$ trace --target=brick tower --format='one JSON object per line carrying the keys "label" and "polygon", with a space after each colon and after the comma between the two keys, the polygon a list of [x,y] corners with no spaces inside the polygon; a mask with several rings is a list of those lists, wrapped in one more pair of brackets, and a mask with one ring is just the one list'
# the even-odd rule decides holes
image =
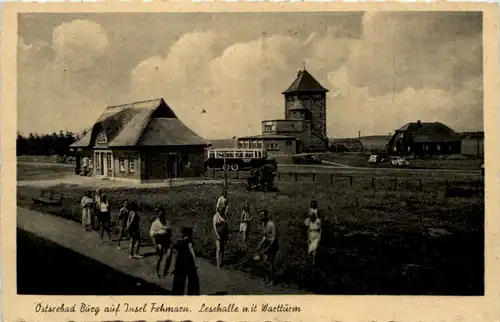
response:
{"label": "brick tower", "polygon": [[328,139],[326,131],[326,93],[328,92],[305,68],[298,72],[296,78],[286,91],[282,93],[285,98],[285,116],[286,120],[300,120],[304,121],[304,132],[300,136],[304,151],[324,151],[328,149]]}

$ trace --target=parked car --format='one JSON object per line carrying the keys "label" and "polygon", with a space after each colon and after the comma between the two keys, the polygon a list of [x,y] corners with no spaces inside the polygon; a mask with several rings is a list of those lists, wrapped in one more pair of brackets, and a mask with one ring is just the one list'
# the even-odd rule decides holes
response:
{"label": "parked car", "polygon": [[304,155],[306,156],[294,157],[293,156],[293,160],[294,164],[320,164],[322,163],[320,159],[316,156],[312,155]]}
{"label": "parked car", "polygon": [[379,163],[386,162],[388,160],[386,156],[382,155],[378,154],[380,155],[372,154],[374,155],[371,155],[368,161],[370,163]]}
{"label": "parked car", "polygon": [[410,165],[410,163],[405,159],[401,157],[396,157],[391,160],[391,164],[396,167],[406,167]]}

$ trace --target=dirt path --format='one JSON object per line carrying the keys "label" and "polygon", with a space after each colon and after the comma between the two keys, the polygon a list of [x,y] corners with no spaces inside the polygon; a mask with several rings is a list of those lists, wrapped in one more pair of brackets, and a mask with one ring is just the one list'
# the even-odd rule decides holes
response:
{"label": "dirt path", "polygon": [[[94,232],[85,232],[80,225],[71,221],[23,208],[17,207],[17,226],[21,229],[53,242],[102,263],[119,271],[170,290],[172,283],[172,276],[160,279],[153,273],[156,262],[155,256],[149,256],[139,260],[130,260],[126,250],[117,250],[115,244],[99,244],[99,236]],[[292,294],[306,294],[303,292],[295,289],[278,286],[268,287],[264,286],[261,279],[257,279],[242,272],[224,269],[219,269],[205,260],[198,258],[197,263],[199,271],[202,294],[226,293],[230,295]],[[144,247],[142,253],[153,253],[153,247]]]}

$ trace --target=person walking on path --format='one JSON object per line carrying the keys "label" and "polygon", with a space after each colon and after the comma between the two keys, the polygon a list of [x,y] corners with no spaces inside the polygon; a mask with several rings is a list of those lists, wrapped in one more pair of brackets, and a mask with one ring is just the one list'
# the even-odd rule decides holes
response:
{"label": "person walking on path", "polygon": [[80,204],[82,209],[82,225],[86,231],[87,231],[91,230],[91,208],[93,204],[93,201],[91,197],[91,193],[90,191],[86,191],[82,199]]}
{"label": "person walking on path", "polygon": [[316,257],[317,251],[321,238],[321,220],[319,217],[319,213],[316,201],[312,201],[310,206],[309,213],[309,217],[305,219],[304,223],[307,228],[308,240],[308,255],[311,256],[311,261],[313,267],[316,262]]}
{"label": "person walking on path", "polygon": [[92,229],[92,230],[97,231],[98,227],[98,221],[100,210],[99,206],[101,199],[102,193],[101,189],[97,189],[94,198],[94,205],[93,210],[91,215]]}
{"label": "person walking on path", "polygon": [[252,218],[250,214],[249,206],[247,203],[243,208],[240,219],[241,221],[239,229],[241,235],[242,241],[243,244],[246,245],[246,241],[248,236],[249,228]]}
{"label": "person walking on path", "polygon": [[227,218],[221,214],[224,208],[219,208],[213,217],[213,230],[216,247],[216,258],[217,268],[221,268],[224,257],[225,249],[228,238],[229,233],[228,232],[228,227]]}
{"label": "person walking on path", "polygon": [[98,215],[98,219],[100,227],[100,243],[103,243],[104,232],[106,232],[108,236],[108,242],[111,242],[111,221],[110,208],[110,204],[105,194],[102,194],[100,198],[100,202],[97,206],[99,210]]}
{"label": "person walking on path", "polygon": [[129,259],[140,259],[144,257],[139,254],[140,244],[140,217],[138,213],[139,208],[136,202],[132,201],[129,207],[129,217],[128,217],[126,229],[130,237],[129,254]]}
{"label": "person walking on path", "polygon": [[200,295],[200,285],[196,262],[196,256],[194,251],[192,242],[193,238],[193,229],[189,227],[183,227],[181,239],[177,241],[174,247],[174,268],[172,272],[173,276],[173,280],[172,295],[184,295],[186,281],[187,279],[187,295]]}
{"label": "person walking on path", "polygon": [[277,234],[277,230],[275,225],[268,214],[267,210],[262,210],[260,213],[263,226],[263,231],[264,235],[257,249],[258,255],[256,255],[255,259],[262,259],[264,268],[267,272],[267,277],[265,283],[269,285],[273,285],[275,278],[275,262],[277,253],[279,249],[279,243]]}
{"label": "person walking on path", "polygon": [[121,250],[121,242],[125,235],[125,232],[127,224],[129,213],[129,208],[128,201],[126,198],[123,202],[121,209],[119,210],[118,219],[118,226],[119,230],[117,244],[117,248]]}
{"label": "person walking on path", "polygon": [[[170,265],[172,251],[171,250],[171,242],[172,230],[169,222],[166,217],[165,208],[162,206],[158,206],[156,210],[158,216],[151,225],[149,233],[155,247],[157,258],[157,263],[155,271],[158,277],[166,276],[168,272]],[[162,260],[165,253],[166,253],[166,260],[163,274],[160,273],[160,269]]]}

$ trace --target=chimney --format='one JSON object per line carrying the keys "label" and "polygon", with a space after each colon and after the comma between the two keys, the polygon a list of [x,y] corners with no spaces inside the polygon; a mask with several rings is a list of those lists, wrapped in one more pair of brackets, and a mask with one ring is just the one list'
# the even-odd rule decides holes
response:
{"label": "chimney", "polygon": [[298,77],[302,74],[302,70],[299,70],[297,73],[297,77]]}
{"label": "chimney", "polygon": [[421,128],[422,127],[421,120],[418,120],[417,123],[419,128]]}

